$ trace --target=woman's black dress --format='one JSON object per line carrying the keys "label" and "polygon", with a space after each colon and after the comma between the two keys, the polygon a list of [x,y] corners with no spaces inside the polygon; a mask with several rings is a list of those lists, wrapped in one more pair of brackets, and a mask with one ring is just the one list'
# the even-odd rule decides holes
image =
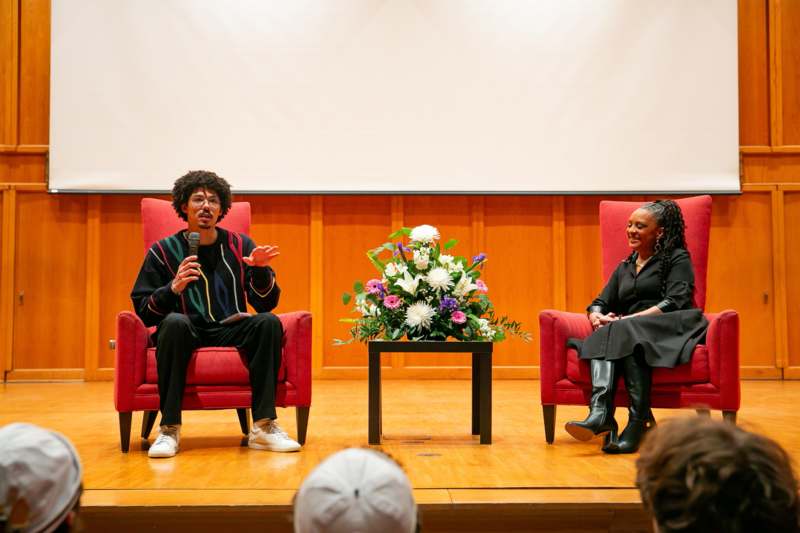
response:
{"label": "woman's black dress", "polygon": [[580,359],[620,359],[640,351],[649,365],[655,367],[672,367],[689,361],[695,346],[703,339],[708,323],[700,310],[693,306],[694,273],[688,252],[684,249],[676,249],[671,253],[667,275],[666,294],[662,297],[661,273],[662,261],[660,255],[654,255],[636,275],[636,252],[620,263],[599,296],[589,306],[588,311],[612,312],[620,316],[630,315],[657,305],[664,314],[628,318],[612,322],[596,330],[583,341],[580,351]]}

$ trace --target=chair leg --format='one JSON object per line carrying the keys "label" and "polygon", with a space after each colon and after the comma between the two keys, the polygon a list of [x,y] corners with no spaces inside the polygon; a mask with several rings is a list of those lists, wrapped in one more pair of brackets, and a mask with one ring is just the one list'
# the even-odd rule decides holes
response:
{"label": "chair leg", "polygon": [[307,428],[309,416],[310,407],[306,406],[296,406],[296,416],[297,434],[298,438],[297,440],[299,444],[304,445],[306,440]]}
{"label": "chair leg", "polygon": [[148,439],[154,425],[157,415],[157,411],[144,411],[142,419],[141,436],[142,439]]}
{"label": "chair leg", "polygon": [[710,415],[710,410],[708,409],[696,409],[697,415],[703,417],[708,418],[712,415]]}
{"label": "chair leg", "polygon": [[119,425],[120,437],[121,451],[125,453],[129,451],[132,416],[132,412],[118,412],[119,420]]}
{"label": "chair leg", "polygon": [[555,421],[556,409],[557,405],[546,405],[542,404],[544,422],[546,441],[548,444],[552,444],[554,441]]}
{"label": "chair leg", "polygon": [[239,420],[241,430],[243,435],[247,436],[250,430],[249,425],[249,414],[250,410],[243,408],[236,409]]}
{"label": "chair leg", "polygon": [[731,424],[736,425],[737,419],[737,411],[729,410],[723,410],[722,412],[724,421],[731,423]]}

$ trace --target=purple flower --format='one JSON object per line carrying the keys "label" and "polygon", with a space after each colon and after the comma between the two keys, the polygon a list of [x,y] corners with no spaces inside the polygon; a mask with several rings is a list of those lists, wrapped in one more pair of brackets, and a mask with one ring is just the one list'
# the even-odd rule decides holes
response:
{"label": "purple flower", "polygon": [[458,301],[454,298],[445,296],[440,300],[439,310],[443,312],[448,311],[452,311],[456,310],[458,306]]}
{"label": "purple flower", "polygon": [[465,313],[461,311],[456,311],[452,313],[451,318],[452,322],[456,323],[457,324],[463,324],[465,323],[467,318]]}
{"label": "purple flower", "polygon": [[380,279],[370,279],[366,284],[367,292],[371,294],[377,294],[381,295],[384,293],[385,289]]}
{"label": "purple flower", "polygon": [[384,306],[390,309],[395,309],[401,306],[402,302],[401,298],[396,295],[387,295],[383,301]]}
{"label": "purple flower", "polygon": [[398,241],[395,249],[393,253],[394,256],[400,255],[401,252],[406,252],[411,251],[411,249],[403,245],[402,241]]}
{"label": "purple flower", "polygon": [[487,256],[486,255],[486,254],[482,252],[472,258],[473,263],[479,263],[485,260]]}

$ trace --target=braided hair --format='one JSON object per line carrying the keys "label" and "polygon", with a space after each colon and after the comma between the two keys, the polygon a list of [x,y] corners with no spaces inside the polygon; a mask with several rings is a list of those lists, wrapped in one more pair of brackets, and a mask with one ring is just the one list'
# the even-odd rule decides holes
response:
{"label": "braided hair", "polygon": [[688,250],[685,239],[685,224],[680,207],[674,200],[661,199],[647,203],[641,207],[653,215],[659,227],[663,228],[663,233],[656,242],[654,250],[655,255],[660,255],[661,267],[661,289],[662,297],[666,295],[667,278],[670,260],[673,250],[682,248]]}

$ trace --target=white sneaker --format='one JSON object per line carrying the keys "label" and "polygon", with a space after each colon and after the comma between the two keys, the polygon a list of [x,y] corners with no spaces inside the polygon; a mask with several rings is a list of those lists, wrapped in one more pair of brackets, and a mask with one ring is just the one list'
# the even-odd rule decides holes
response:
{"label": "white sneaker", "polygon": [[161,426],[158,436],[155,441],[150,447],[147,455],[151,458],[166,458],[175,456],[179,449],[179,427],[175,426]]}
{"label": "white sneaker", "polygon": [[248,446],[253,449],[274,451],[275,452],[294,452],[300,450],[301,445],[289,437],[287,433],[283,431],[275,421],[269,421],[264,429],[255,424],[251,430],[248,437]]}

